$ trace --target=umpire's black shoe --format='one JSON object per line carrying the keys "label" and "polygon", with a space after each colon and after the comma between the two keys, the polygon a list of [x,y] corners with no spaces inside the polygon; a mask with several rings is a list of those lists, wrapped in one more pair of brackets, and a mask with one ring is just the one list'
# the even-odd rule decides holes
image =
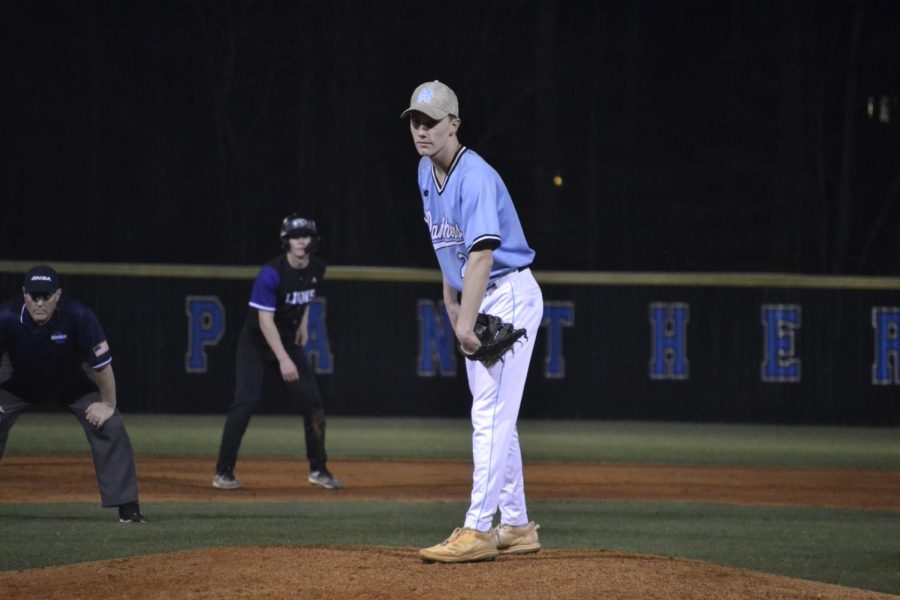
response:
{"label": "umpire's black shoe", "polygon": [[118,506],[118,510],[120,523],[145,523],[145,517],[141,514],[139,505],[136,501]]}

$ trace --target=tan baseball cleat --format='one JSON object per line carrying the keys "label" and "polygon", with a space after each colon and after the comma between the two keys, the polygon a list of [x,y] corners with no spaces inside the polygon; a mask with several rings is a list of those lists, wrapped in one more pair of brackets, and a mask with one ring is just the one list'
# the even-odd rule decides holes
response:
{"label": "tan baseball cleat", "polygon": [[515,527],[502,524],[496,528],[497,536],[497,547],[500,554],[521,554],[534,553],[540,551],[541,547],[539,540],[538,533],[539,525],[532,521],[526,525],[521,527]]}
{"label": "tan baseball cleat", "polygon": [[463,527],[457,529],[442,543],[419,551],[420,558],[425,562],[434,562],[453,563],[483,561],[493,560],[498,556],[496,530],[488,532],[480,532],[473,529]]}

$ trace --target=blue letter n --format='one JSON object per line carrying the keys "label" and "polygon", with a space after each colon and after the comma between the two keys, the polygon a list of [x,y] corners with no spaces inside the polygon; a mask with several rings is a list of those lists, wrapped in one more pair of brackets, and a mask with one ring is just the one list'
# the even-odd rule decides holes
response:
{"label": "blue letter n", "polygon": [[417,360],[417,370],[419,376],[435,376],[439,370],[441,376],[454,376],[456,372],[456,365],[455,352],[456,339],[447,314],[442,303],[438,309],[434,302],[426,300],[419,300],[417,310],[419,325],[419,334],[420,348]]}

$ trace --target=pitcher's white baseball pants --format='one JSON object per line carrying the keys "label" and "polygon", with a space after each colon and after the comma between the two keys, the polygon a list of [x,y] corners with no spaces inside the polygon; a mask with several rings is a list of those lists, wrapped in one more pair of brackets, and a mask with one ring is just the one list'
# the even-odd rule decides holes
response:
{"label": "pitcher's white baseball pants", "polygon": [[504,358],[488,368],[478,361],[466,361],[469,385],[473,398],[471,415],[473,428],[473,483],[470,506],[464,526],[481,531],[492,529],[495,513],[500,510],[500,523],[518,526],[529,523],[525,498],[521,455],[516,425],[520,406],[536,336],[543,317],[543,301],[541,291],[529,268],[502,276],[490,284],[479,309],[527,331],[527,339],[523,337]]}

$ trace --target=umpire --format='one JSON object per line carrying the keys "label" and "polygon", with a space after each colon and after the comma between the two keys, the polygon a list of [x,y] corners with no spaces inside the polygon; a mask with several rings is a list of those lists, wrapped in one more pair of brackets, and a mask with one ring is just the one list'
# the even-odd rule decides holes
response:
{"label": "umpire", "polygon": [[136,472],[132,446],[121,416],[116,409],[116,388],[110,349],[106,336],[97,318],[87,306],[71,298],[63,299],[58,273],[48,265],[38,265],[26,272],[21,295],[0,306],[0,356],[4,357],[0,386],[0,459],[3,454],[9,433],[21,413],[36,404],[52,401],[63,403],[82,425],[91,449],[103,507],[118,507],[119,521],[125,523],[145,522],[139,508]]}

